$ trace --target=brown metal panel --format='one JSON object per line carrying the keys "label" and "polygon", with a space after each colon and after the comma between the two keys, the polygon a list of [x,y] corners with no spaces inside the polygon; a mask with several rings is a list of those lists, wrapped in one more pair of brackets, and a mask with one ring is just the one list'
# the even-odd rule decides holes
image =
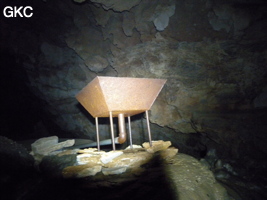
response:
{"label": "brown metal panel", "polygon": [[[103,94],[102,90],[99,84],[99,80],[98,77],[96,77],[76,95],[76,98],[89,113],[94,117],[101,117],[101,113],[108,111],[108,108],[105,100]],[[107,115],[108,117],[108,112]]]}
{"label": "brown metal panel", "polygon": [[79,102],[84,106],[93,117],[109,117],[109,112],[112,111],[112,116],[117,117],[119,113],[124,113],[126,117],[141,113],[145,111],[150,109],[166,81],[167,80],[161,79],[138,78],[120,77],[105,77],[101,76],[97,77],[84,88],[76,97]]}

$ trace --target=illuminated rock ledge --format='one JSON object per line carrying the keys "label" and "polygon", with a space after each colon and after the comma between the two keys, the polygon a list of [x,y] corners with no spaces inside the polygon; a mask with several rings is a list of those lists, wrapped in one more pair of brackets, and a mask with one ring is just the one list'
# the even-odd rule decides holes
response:
{"label": "illuminated rock ledge", "polygon": [[77,166],[70,166],[63,169],[62,174],[64,178],[80,178],[84,177],[93,176],[100,172],[105,175],[113,175],[125,173],[126,171],[132,173],[138,173],[143,171],[142,165],[149,163],[155,156],[158,156],[165,161],[168,162],[178,153],[178,149],[174,148],[170,148],[171,144],[169,141],[165,142],[161,140],[157,141],[153,141],[153,145],[151,148],[148,143],[144,143],[143,147],[135,145],[133,149],[129,148],[122,150],[106,152],[102,151],[97,151],[97,148],[92,148],[81,150],[77,153],[81,153],[77,157]]}
{"label": "illuminated rock ledge", "polygon": [[[126,195],[128,200],[142,199],[146,198],[153,200],[155,199],[186,200],[190,199],[195,200],[234,200],[228,194],[226,190],[221,184],[217,182],[213,174],[206,165],[191,156],[181,153],[177,154],[177,149],[169,147],[170,142],[156,141],[153,144],[153,149],[158,150],[160,145],[165,148],[150,154],[144,147],[134,145],[134,150],[130,149],[122,150],[119,156],[115,157],[105,164],[100,160],[101,155],[108,154],[111,152],[99,152],[92,149],[56,151],[51,154],[44,156],[39,166],[44,179],[40,182],[41,177],[37,177],[33,180],[31,175],[34,171],[33,166],[31,171],[25,174],[24,178],[30,178],[32,184],[27,192],[31,198],[24,199],[54,199],[60,195],[65,199],[118,199],[123,199]],[[33,164],[29,157],[26,150],[10,140],[4,138],[0,140],[2,151],[10,153],[2,155],[3,166],[16,167],[17,174],[21,172],[23,165]],[[63,172],[69,172],[69,177],[64,179],[53,176],[59,172],[61,177]],[[77,160],[88,163],[86,164],[77,165]],[[70,171],[69,166],[74,166],[76,171]],[[132,162],[134,158],[138,158],[140,161]],[[21,159],[14,162],[14,157]],[[112,175],[110,172],[121,173]],[[7,173],[8,169],[1,171]],[[5,155],[10,155],[7,160]],[[9,164],[15,163],[14,166]],[[23,182],[23,187],[25,182],[26,179]],[[87,162],[89,159],[91,163]]]}

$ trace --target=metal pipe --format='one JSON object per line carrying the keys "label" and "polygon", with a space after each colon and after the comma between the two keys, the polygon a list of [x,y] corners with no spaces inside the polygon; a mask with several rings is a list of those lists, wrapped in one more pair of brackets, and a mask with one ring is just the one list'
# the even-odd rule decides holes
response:
{"label": "metal pipe", "polygon": [[119,135],[118,142],[121,144],[125,142],[126,140],[126,131],[125,122],[125,118],[123,113],[119,113],[121,114],[118,114],[118,119],[119,131]]}
{"label": "metal pipe", "polygon": [[151,134],[149,120],[148,110],[144,111],[146,112],[146,118],[147,124],[148,134],[150,146],[152,147],[152,143]]}
{"label": "metal pipe", "polygon": [[110,121],[111,133],[112,142],[113,150],[115,151],[116,150],[115,145],[114,133],[113,122],[112,111],[110,111],[109,114]]}
{"label": "metal pipe", "polygon": [[96,130],[97,144],[98,151],[100,151],[100,147],[99,134],[98,120],[98,117],[95,118]]}
{"label": "metal pipe", "polygon": [[128,123],[129,131],[129,135],[130,145],[131,149],[133,149],[132,138],[131,127],[131,123],[130,116],[128,116]]}

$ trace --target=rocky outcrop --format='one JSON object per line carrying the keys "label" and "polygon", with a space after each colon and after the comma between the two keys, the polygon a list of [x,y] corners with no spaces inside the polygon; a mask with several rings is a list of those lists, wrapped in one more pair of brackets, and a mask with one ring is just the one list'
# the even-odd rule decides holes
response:
{"label": "rocky outcrop", "polygon": [[15,199],[23,197],[25,194],[25,190],[21,189],[27,185],[35,179],[36,174],[34,166],[34,159],[29,153],[24,146],[6,137],[0,136],[0,163],[1,161],[0,170],[0,184],[1,188],[0,199]]}
{"label": "rocky outcrop", "polygon": [[[92,183],[98,185],[97,188],[116,187],[121,187],[121,185],[129,182],[137,188],[143,188],[144,177],[146,184],[153,184],[153,179],[159,179],[162,181],[163,176],[168,178],[169,185],[168,186],[169,194],[165,194],[173,197],[173,199],[216,199],[231,199],[226,190],[215,180],[214,176],[207,166],[190,156],[183,154],[176,155],[179,150],[172,147],[170,149],[171,141],[153,141],[152,148],[148,143],[144,143],[143,148],[136,145],[132,145],[137,148],[128,148],[124,150],[112,151],[107,152],[99,151],[95,148],[84,149],[77,151],[77,162],[74,162],[75,154],[62,154],[65,152],[59,152],[55,155],[49,155],[45,156],[40,164],[40,169],[50,177],[60,177],[60,172],[65,179],[74,179],[83,181],[84,178],[87,182],[87,187],[91,187],[95,188],[96,186],[90,186]],[[116,194],[120,196],[129,189],[127,187],[122,189]],[[159,195],[164,195],[159,186]],[[42,139],[48,142],[48,138],[40,138]],[[154,194],[149,198],[154,199]],[[138,195],[134,195],[136,199]]]}
{"label": "rocky outcrop", "polygon": [[1,136],[0,137],[0,150],[1,170],[1,176],[5,181],[5,177],[13,176],[12,172],[15,175],[23,176],[23,173],[26,172],[33,170],[34,163],[34,159],[33,158],[29,153],[24,146],[8,138]]}
{"label": "rocky outcrop", "polygon": [[124,1],[122,0],[108,1],[110,0],[91,0],[91,2],[99,4],[106,10],[112,9],[113,10],[118,12],[127,11],[136,6],[140,3],[141,0]]}

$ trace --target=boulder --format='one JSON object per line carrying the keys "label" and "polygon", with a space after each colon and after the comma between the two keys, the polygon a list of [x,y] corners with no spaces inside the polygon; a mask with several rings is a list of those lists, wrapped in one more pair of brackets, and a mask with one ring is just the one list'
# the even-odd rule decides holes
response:
{"label": "boulder", "polygon": [[102,166],[97,164],[91,164],[91,163],[89,164],[73,166],[69,166],[63,169],[62,174],[63,177],[66,178],[81,178],[85,177],[92,176],[96,175],[96,173],[100,172],[102,168]]}
{"label": "boulder", "polygon": [[42,154],[43,151],[44,153],[44,149],[50,148],[52,146],[57,144],[58,142],[58,137],[56,136],[49,136],[51,137],[47,137],[41,138],[37,140],[33,143],[32,142],[31,146],[33,153],[38,154]]}
{"label": "boulder", "polygon": [[58,137],[56,136],[53,136],[49,137],[41,138],[34,142],[31,146],[32,146],[32,150],[34,155],[47,155],[52,152],[58,150],[62,149],[65,147],[69,147],[74,145],[75,141],[74,139],[68,140],[58,143]]}
{"label": "boulder", "polygon": [[173,163],[166,165],[166,168],[165,168],[167,176],[173,184],[174,188],[173,188],[176,199],[183,200],[191,199],[194,200],[231,200],[225,188],[220,184],[216,180],[213,174],[206,166],[201,163],[196,159],[188,155],[179,153],[174,159]]}
{"label": "boulder", "polygon": [[107,153],[102,155],[100,159],[102,163],[106,164],[113,160],[115,158],[123,154],[123,152],[121,151],[111,151]]}
{"label": "boulder", "polygon": [[14,176],[25,176],[22,174],[26,171],[33,171],[34,161],[33,157],[32,157],[24,146],[6,137],[2,136],[0,136],[0,164],[1,162],[0,170],[0,174],[4,181],[4,177],[9,175]]}
{"label": "boulder", "polygon": [[125,172],[126,171],[127,167],[115,167],[113,168],[102,168],[102,173],[105,175],[112,175],[121,174]]}
{"label": "boulder", "polygon": [[148,163],[152,158],[153,156],[154,155],[145,151],[137,151],[135,152],[126,152],[122,155],[116,158],[115,158],[110,162],[106,164],[105,163],[105,167],[111,168],[122,167],[126,167],[131,169],[134,168],[139,167],[146,163]]}
{"label": "boulder", "polygon": [[169,141],[165,141],[167,142],[160,140],[158,141],[152,141],[152,145],[151,147],[149,142],[147,142],[143,143],[143,147],[150,153],[154,153],[161,150],[166,150],[170,145],[171,147],[171,142]]}

